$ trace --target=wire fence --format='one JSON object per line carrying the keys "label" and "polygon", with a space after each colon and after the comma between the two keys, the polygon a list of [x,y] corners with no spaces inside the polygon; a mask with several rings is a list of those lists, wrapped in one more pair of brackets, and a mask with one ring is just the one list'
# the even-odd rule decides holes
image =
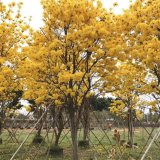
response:
{"label": "wire fence", "polygon": [[[103,113],[97,112],[93,112],[90,114],[89,121],[88,132],[84,140],[84,132],[86,125],[83,120],[83,117],[80,123],[78,129],[78,141],[79,149],[78,151],[81,159],[95,159],[104,160],[108,159],[124,160],[128,160],[132,158],[136,160],[142,160],[147,159],[159,160],[160,158],[158,153],[160,145],[159,146],[160,136],[160,131],[158,127],[160,117],[158,116],[156,121],[147,124],[144,120],[137,120],[134,124],[134,143],[132,147],[128,146],[128,133],[126,121],[110,116],[104,116]],[[32,120],[28,119],[29,115],[34,113],[29,113],[21,119],[7,119],[4,124],[3,131],[1,136],[3,141],[0,145],[0,160],[14,160],[12,159],[21,160],[31,160],[48,159],[53,158],[56,154],[60,159],[64,159],[68,160],[71,159],[72,151],[72,142],[71,137],[70,124],[69,119],[66,114],[62,114],[61,120],[63,120],[62,128],[60,131],[59,120],[59,111],[52,118],[49,111],[45,110],[39,118]],[[119,141],[116,140],[114,135],[115,129],[120,134]],[[61,130],[57,145],[59,150],[54,148],[58,135]],[[38,134],[40,135],[35,144],[35,139]],[[53,148],[55,149],[53,152],[51,152]]]}

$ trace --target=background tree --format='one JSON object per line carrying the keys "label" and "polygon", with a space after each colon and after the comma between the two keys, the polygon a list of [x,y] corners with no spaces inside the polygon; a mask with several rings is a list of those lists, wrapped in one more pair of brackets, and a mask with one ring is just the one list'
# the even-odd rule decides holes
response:
{"label": "background tree", "polygon": [[[121,33],[118,35],[119,41],[117,41],[117,47],[114,47],[113,52],[115,51],[118,54],[122,54],[123,59],[122,60],[127,63],[131,64],[138,69],[133,75],[134,77],[130,76],[134,79],[134,81],[128,77],[132,71],[128,72],[128,66],[125,70],[129,73],[126,76],[126,81],[128,84],[127,90],[125,90],[126,87],[120,90],[121,94],[127,97],[134,97],[142,91],[143,94],[147,93],[152,94],[158,101],[159,97],[159,54],[159,28],[160,24],[159,17],[159,10],[160,2],[157,0],[154,1],[150,0],[144,1],[137,0],[132,4],[128,10],[125,10],[123,15],[114,16],[116,17],[117,32]],[[119,106],[120,106],[119,110],[123,110],[126,106],[122,101]],[[118,88],[119,83],[118,82],[113,85],[111,85],[110,89]],[[151,105],[153,111],[155,108],[155,101]],[[143,73],[142,79],[140,81],[139,76]],[[137,89],[132,86],[132,84],[136,85]],[[106,81],[112,84],[112,80]],[[117,66],[122,63],[118,62]],[[121,98],[123,101],[126,97]],[[120,79],[123,77],[120,75]],[[117,76],[115,75],[113,79]],[[144,86],[142,88],[139,86]],[[119,112],[122,114],[124,112]],[[135,92],[129,92],[134,91]],[[115,110],[116,112],[116,107]]]}
{"label": "background tree", "polygon": [[[31,33],[32,41],[33,42],[28,43],[28,46],[24,47],[22,51],[22,53],[19,57],[20,60],[18,66],[19,64],[18,73],[19,77],[21,77],[21,81],[20,81],[24,91],[23,98],[24,99],[31,101],[32,107],[34,106],[35,114],[40,116],[36,117],[38,120],[42,114],[44,110],[41,111],[37,109],[42,107],[40,106],[45,106],[45,107],[51,115],[51,119],[49,119],[53,122],[52,126],[54,130],[55,136],[55,141],[54,146],[57,147],[58,145],[59,139],[61,134],[64,127],[64,123],[57,123],[63,121],[62,117],[63,113],[63,111],[62,111],[64,107],[62,105],[64,101],[62,94],[62,93],[57,86],[58,76],[60,65],[59,60],[58,62],[57,54],[53,53],[54,52],[51,53],[52,48],[54,39],[48,40],[44,32],[47,28],[40,29],[42,30],[40,31],[35,31]],[[38,126],[39,134],[40,134],[45,118],[40,122],[42,124]]]}
{"label": "background tree", "polygon": [[154,98],[159,99],[159,79],[160,81],[159,72],[159,61],[160,57],[159,50],[160,39],[159,28],[160,24],[159,11],[160,2],[158,0],[152,1],[151,0],[143,1],[137,0],[136,2],[131,5],[129,9],[125,11],[123,16],[119,16],[118,18],[119,28],[119,32],[124,33],[120,35],[123,40],[123,42],[119,43],[122,49],[124,54],[126,55],[126,59],[136,66],[143,66],[143,69],[147,71],[146,74],[146,79],[148,79],[147,83],[151,85],[150,91],[154,97]]}
{"label": "background tree", "polygon": [[24,23],[22,16],[21,18],[20,10],[22,5],[22,3],[17,4],[13,2],[7,6],[5,6],[1,1],[0,3],[0,135],[2,132],[2,124],[4,120],[5,116],[5,111],[7,107],[11,107],[11,105],[15,105],[20,96],[19,95],[21,88],[19,88],[19,84],[17,80],[16,71],[17,64],[18,50],[24,42],[27,37],[26,36],[24,32],[27,30],[27,25],[28,24]]}
{"label": "background tree", "polygon": [[133,122],[135,121],[136,117],[141,118],[142,118],[143,114],[142,109],[140,106],[140,102],[142,101],[139,96],[140,95],[147,94],[150,87],[150,86],[146,84],[145,79],[146,74],[142,67],[135,67],[134,65],[124,63],[126,64],[120,64],[118,69],[116,75],[112,76],[114,77],[114,81],[111,82],[115,83],[117,84],[112,86],[116,86],[117,85],[118,87],[116,91],[112,93],[117,99],[113,102],[111,108],[110,106],[110,111],[123,119],[126,119],[128,126],[128,142],[130,143],[130,147],[132,147],[134,141],[133,140],[133,134],[134,136],[133,127]]}
{"label": "background tree", "polygon": [[112,100],[112,98],[108,97],[101,97],[95,96],[91,96],[90,98],[90,102],[92,106],[93,110],[97,111],[101,111],[105,110],[108,111]]}

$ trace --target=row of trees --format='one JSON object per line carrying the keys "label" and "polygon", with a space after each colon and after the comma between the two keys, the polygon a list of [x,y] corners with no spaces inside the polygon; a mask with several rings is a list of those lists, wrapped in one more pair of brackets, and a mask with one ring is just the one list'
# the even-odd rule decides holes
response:
{"label": "row of trees", "polygon": [[133,112],[140,116],[141,107],[145,104],[141,104],[140,95],[151,94],[156,98],[151,107],[155,112],[157,109],[157,104],[159,100],[160,66],[159,62],[160,58],[160,38],[159,34],[160,19],[159,10],[160,4],[159,0],[138,0],[127,10],[121,15],[117,15],[103,8],[101,1],[97,0],[92,1],[88,0],[82,0],[77,2],[76,0],[42,0],[44,26],[37,31],[30,28],[20,14],[21,3],[17,4],[13,3],[6,7],[1,1],[0,3],[0,68],[1,72],[0,77],[0,117],[1,121],[0,126],[5,116],[5,110],[17,97],[17,93],[22,93],[23,99],[33,100],[37,106],[43,106],[51,108],[50,112],[54,115],[55,112],[61,113],[63,109],[69,117],[73,148],[73,159],[78,160],[77,132],[80,121],[84,113],[89,113],[89,108],[88,99],[96,93],[103,96],[107,93],[112,93],[117,99],[110,108],[111,112],[128,120],[129,136],[129,141],[133,144]]}

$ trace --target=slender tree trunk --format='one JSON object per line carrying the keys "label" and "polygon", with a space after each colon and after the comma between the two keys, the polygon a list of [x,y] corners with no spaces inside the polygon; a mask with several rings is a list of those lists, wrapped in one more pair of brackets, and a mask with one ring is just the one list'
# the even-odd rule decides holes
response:
{"label": "slender tree trunk", "polygon": [[59,109],[55,110],[57,109],[53,106],[51,111],[53,119],[52,128],[53,126],[54,132],[55,137],[54,146],[58,147],[59,143],[59,140],[64,127],[62,113],[62,109],[58,110]]}
{"label": "slender tree trunk", "polygon": [[2,133],[2,120],[0,116],[0,137]]}
{"label": "slender tree trunk", "polygon": [[72,160],[78,160],[78,147],[77,132],[78,129],[77,124],[77,118],[75,112],[71,112],[73,113],[70,113],[70,120],[71,130],[72,144],[72,153],[73,151],[72,156]]}
{"label": "slender tree trunk", "polygon": [[86,141],[89,133],[89,125],[90,127],[89,118],[89,108],[87,105],[84,110],[83,118],[84,116],[83,121],[84,126],[82,127],[84,127],[83,130],[83,141]]}
{"label": "slender tree trunk", "polygon": [[129,140],[131,147],[133,144],[133,116],[132,111],[133,110],[129,109],[128,116],[128,142]]}
{"label": "slender tree trunk", "polygon": [[[40,136],[41,134],[42,129],[43,125],[43,119],[41,119],[39,123],[37,135]],[[42,109],[40,109],[39,113],[39,117],[38,115],[39,119],[42,115]]]}
{"label": "slender tree trunk", "polygon": [[2,116],[0,114],[0,136],[2,133]]}
{"label": "slender tree trunk", "polygon": [[43,123],[40,123],[40,125],[38,129],[37,135],[40,136],[41,134],[42,129],[43,125]]}
{"label": "slender tree trunk", "polygon": [[2,109],[0,112],[0,143],[2,143],[2,136],[1,138],[3,126],[3,121],[5,116],[4,115],[4,111]]}
{"label": "slender tree trunk", "polygon": [[83,134],[83,141],[86,141],[88,136],[89,131],[88,133],[88,127],[84,127]]}
{"label": "slender tree trunk", "polygon": [[64,127],[63,116],[62,117],[63,112],[62,114],[62,109],[58,110],[57,109],[58,114],[58,118],[55,124],[56,124],[57,130],[57,135],[55,131],[55,146],[58,146],[59,140]]}
{"label": "slender tree trunk", "polygon": [[59,132],[55,137],[55,141],[54,146],[57,147],[59,142],[59,140],[61,133]]}

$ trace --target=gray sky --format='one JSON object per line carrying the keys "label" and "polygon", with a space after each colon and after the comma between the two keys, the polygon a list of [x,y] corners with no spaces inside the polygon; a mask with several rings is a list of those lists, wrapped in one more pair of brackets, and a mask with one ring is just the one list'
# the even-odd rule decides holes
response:
{"label": "gray sky", "polygon": [[[31,25],[33,28],[37,29],[41,26],[42,26],[43,22],[42,24],[42,8],[40,4],[40,0],[0,0],[5,3],[6,3],[6,4],[14,1],[15,2],[21,2],[19,1],[23,2],[22,14],[27,17],[32,16],[32,20]],[[129,1],[131,0],[102,0],[102,1],[104,5],[104,7],[108,8],[112,7],[114,2],[118,2],[119,6],[114,8],[115,9],[113,9],[116,14],[122,13],[122,10],[129,7]]]}

